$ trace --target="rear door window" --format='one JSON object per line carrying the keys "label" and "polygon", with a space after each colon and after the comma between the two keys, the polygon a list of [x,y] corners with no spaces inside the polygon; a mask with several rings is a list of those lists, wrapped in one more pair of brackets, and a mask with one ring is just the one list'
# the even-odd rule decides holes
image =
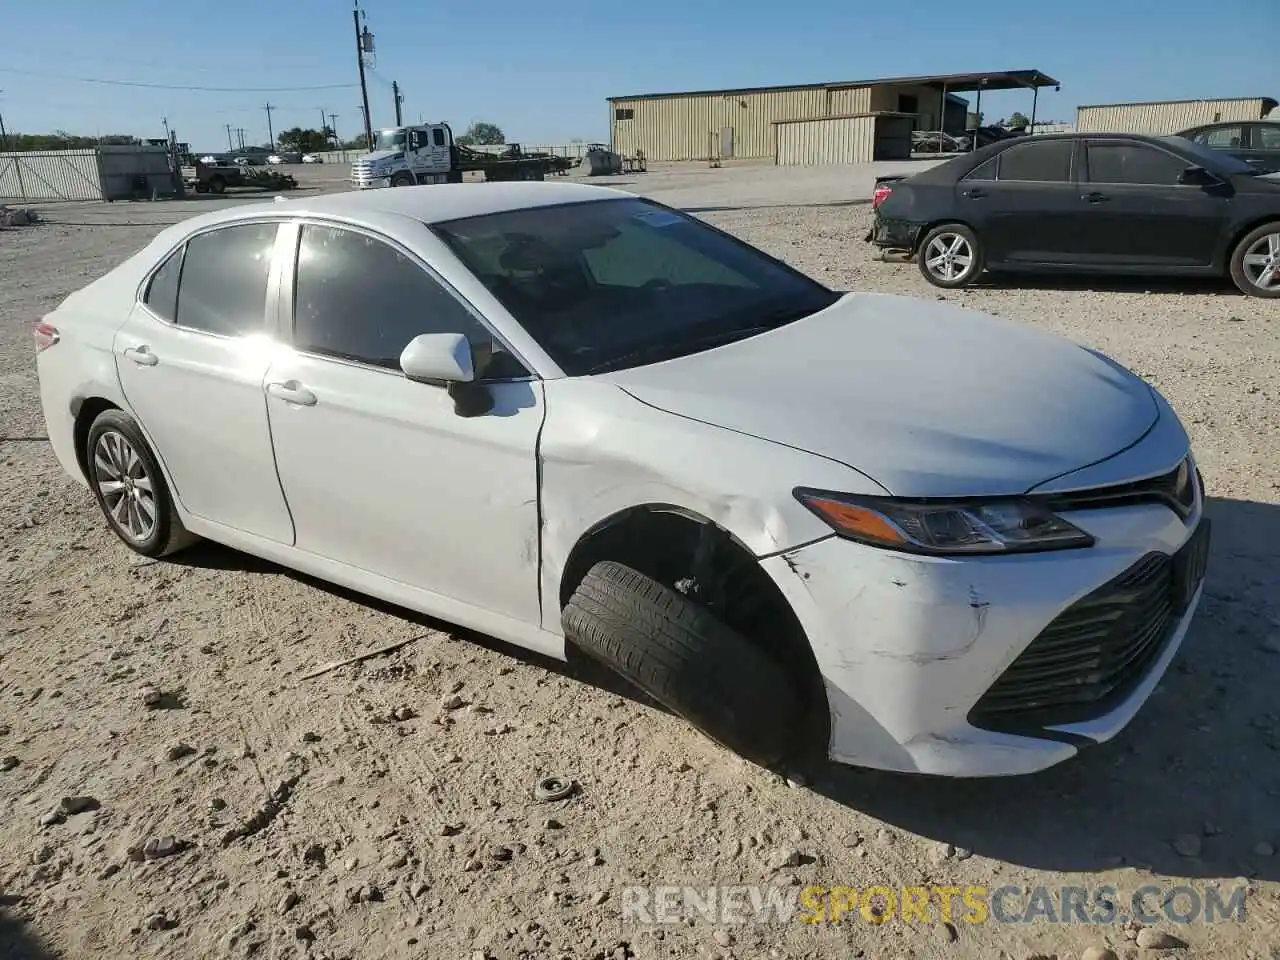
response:
{"label": "rear door window", "polygon": [[260,332],[265,329],[265,307],[269,273],[278,227],[278,223],[254,223],[218,228],[189,239],[183,263],[177,301],[176,321],[180,326],[224,336],[237,336]]}
{"label": "rear door window", "polygon": [[153,274],[144,297],[143,301],[154,314],[171,323],[176,322],[179,279],[182,267],[184,247],[180,247],[166,259],[158,270]]}
{"label": "rear door window", "polygon": [[1019,144],[1002,151],[998,156],[999,164],[999,177],[1000,181],[1051,182],[1071,182],[1073,141],[1053,139]]}

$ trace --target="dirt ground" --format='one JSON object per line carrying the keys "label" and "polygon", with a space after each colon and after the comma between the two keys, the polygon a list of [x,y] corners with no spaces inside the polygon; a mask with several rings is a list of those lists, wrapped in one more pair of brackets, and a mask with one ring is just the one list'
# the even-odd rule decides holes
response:
{"label": "dirt ground", "polygon": [[[593,677],[359,598],[210,544],[157,564],[131,555],[107,530],[87,492],[62,475],[43,437],[30,327],[65,295],[121,260],[166,224],[208,204],[50,205],[44,225],[0,232],[0,503],[0,761],[0,957],[351,958],[900,958],[1080,958],[1091,946],[1134,957],[1280,958],[1280,706],[1280,303],[1244,299],[1225,284],[1023,280],[945,296],[1097,346],[1158,385],[1186,421],[1210,491],[1215,540],[1206,597],[1180,657],[1146,707],[1122,736],[1040,776],[990,781],[945,781],[831,768],[810,784],[793,784],[740,762],[669,716]],[[1114,886],[1123,907],[1139,887],[1248,888],[1241,920],[1113,924],[868,922],[854,914],[839,924],[623,923],[627,885],[829,886],[979,885],[991,890]],[[812,182],[788,199],[785,183],[726,170],[628,182],[657,196],[674,189],[691,208],[700,182],[715,186],[699,214],[838,287],[939,297],[911,265],[878,262],[862,239],[870,209],[846,195],[816,206]],[[306,680],[316,666],[412,637],[400,651]],[[553,773],[577,782],[568,800],[535,801],[534,782]],[[145,683],[160,693],[159,703],[144,703]]]}

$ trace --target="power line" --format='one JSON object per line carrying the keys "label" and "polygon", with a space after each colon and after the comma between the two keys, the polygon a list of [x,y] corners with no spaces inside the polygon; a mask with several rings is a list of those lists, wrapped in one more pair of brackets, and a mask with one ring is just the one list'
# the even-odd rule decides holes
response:
{"label": "power line", "polygon": [[177,85],[83,77],[45,73],[0,67],[0,72],[57,80],[139,88],[171,90],[194,92],[247,93],[302,92],[353,88],[355,84],[335,84],[293,87],[218,87]]}

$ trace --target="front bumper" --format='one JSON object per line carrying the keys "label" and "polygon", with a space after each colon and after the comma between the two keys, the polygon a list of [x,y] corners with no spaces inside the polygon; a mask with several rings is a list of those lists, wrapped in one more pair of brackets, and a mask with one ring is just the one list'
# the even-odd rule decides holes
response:
{"label": "front bumper", "polygon": [[[966,777],[1029,774],[1070,758],[1083,746],[1116,736],[1148,698],[1178,650],[1202,594],[1203,564],[1194,565],[1181,603],[1160,607],[1165,572],[1172,584],[1171,561],[1202,526],[1202,496],[1198,491],[1195,510],[1185,521],[1165,505],[1147,504],[1075,511],[1062,515],[1097,538],[1095,547],[1035,554],[957,559],[913,556],[875,549],[833,537],[762,562],[791,603],[810,639],[827,691],[831,715],[831,759],[886,770]],[[1066,705],[1052,701],[1080,698],[1090,683],[1104,690],[1119,676],[1108,698]]]}
{"label": "front bumper", "polygon": [[902,220],[884,219],[877,214],[870,230],[863,239],[881,248],[890,249],[914,250],[923,225]]}

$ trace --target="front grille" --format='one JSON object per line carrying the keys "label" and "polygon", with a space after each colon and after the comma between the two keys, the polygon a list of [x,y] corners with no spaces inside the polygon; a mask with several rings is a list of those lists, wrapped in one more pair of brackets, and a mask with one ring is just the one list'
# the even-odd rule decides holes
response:
{"label": "front grille", "polygon": [[1139,481],[1084,490],[1037,496],[1033,494],[1032,499],[1055,512],[1090,509],[1150,503],[1159,503],[1172,508],[1184,521],[1194,512],[1196,501],[1197,474],[1188,456],[1174,469],[1165,474]]}
{"label": "front grille", "polygon": [[1131,693],[1160,654],[1205,573],[1208,544],[1208,522],[1204,522],[1177,554],[1149,553],[1117,577],[1069,607],[1055,619],[1021,653],[970,711],[969,720],[974,726],[995,730],[1018,730],[1083,722],[1109,713]]}

